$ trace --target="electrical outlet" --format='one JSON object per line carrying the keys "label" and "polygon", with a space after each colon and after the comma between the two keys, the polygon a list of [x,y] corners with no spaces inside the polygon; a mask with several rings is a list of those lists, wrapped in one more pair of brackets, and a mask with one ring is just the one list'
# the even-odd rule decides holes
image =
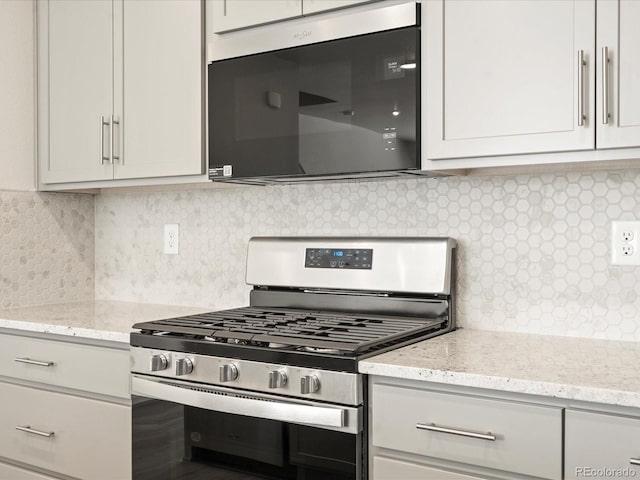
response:
{"label": "electrical outlet", "polygon": [[164,254],[179,254],[179,224],[164,224]]}
{"label": "electrical outlet", "polygon": [[640,234],[640,221],[614,221],[612,224],[612,237],[611,241],[612,253],[612,265],[640,265],[640,255],[638,243],[638,238]]}

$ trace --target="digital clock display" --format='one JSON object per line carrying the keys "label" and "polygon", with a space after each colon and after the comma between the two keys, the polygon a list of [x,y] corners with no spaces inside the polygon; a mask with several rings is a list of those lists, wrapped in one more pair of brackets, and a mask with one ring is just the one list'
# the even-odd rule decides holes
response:
{"label": "digital clock display", "polygon": [[355,249],[307,248],[305,254],[305,268],[352,269],[357,269],[372,270],[372,265],[373,249]]}

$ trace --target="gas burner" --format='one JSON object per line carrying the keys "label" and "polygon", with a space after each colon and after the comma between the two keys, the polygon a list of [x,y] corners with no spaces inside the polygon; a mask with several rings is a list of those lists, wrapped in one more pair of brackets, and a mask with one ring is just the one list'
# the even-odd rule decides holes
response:
{"label": "gas burner", "polygon": [[146,332],[150,332],[181,336],[194,339],[201,338],[211,342],[238,345],[247,345],[280,349],[296,349],[309,352],[324,353],[350,352],[354,353],[367,350],[395,339],[429,331],[440,326],[446,320],[438,310],[427,318],[386,315],[359,314],[346,312],[282,309],[267,310],[262,308],[247,307],[195,315],[134,325]]}
{"label": "gas burner", "polygon": [[337,349],[326,348],[316,347],[311,347],[307,346],[305,347],[301,347],[301,351],[309,352],[313,353],[330,354],[338,354],[341,352]]}

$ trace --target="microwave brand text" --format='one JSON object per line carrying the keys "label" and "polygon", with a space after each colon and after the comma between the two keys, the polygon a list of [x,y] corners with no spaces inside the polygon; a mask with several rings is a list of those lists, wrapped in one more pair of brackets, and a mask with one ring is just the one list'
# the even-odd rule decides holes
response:
{"label": "microwave brand text", "polygon": [[303,40],[306,38],[311,36],[312,32],[311,30],[304,30],[293,34],[293,38],[297,40]]}

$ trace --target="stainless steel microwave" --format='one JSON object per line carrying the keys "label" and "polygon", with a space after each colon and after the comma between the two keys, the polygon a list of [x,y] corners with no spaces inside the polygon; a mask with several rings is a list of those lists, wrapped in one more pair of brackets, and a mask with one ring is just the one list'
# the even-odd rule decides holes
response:
{"label": "stainless steel microwave", "polygon": [[404,3],[380,8],[356,8],[219,35],[209,46],[208,84],[209,178],[215,181],[262,184],[286,182],[305,182],[324,179],[393,176],[420,173],[420,52],[419,3]]}

